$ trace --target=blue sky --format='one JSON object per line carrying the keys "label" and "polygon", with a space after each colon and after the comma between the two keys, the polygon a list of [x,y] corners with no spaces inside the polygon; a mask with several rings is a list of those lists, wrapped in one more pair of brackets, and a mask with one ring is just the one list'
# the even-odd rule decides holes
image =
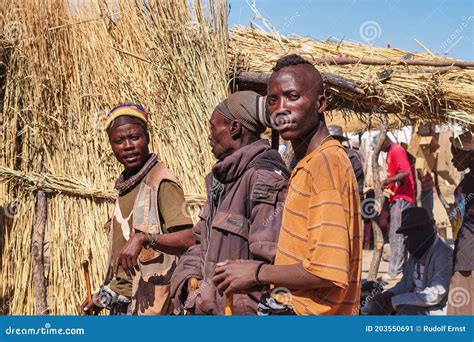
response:
{"label": "blue sky", "polygon": [[[295,34],[323,40],[331,36],[340,39],[362,43],[367,42],[375,46],[386,47],[388,42],[393,47],[411,51],[424,51],[422,47],[415,42],[415,37],[432,52],[441,55],[445,55],[464,60],[474,60],[474,0],[468,0],[345,0],[320,1],[314,0],[256,0],[256,5],[261,14],[283,35]],[[229,27],[237,25],[248,26],[255,15],[245,0],[229,0],[231,7],[229,18]]]}

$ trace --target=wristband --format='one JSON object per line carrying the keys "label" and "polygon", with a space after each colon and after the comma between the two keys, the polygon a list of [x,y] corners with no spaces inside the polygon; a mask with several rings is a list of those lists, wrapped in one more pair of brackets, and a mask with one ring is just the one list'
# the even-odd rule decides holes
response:
{"label": "wristband", "polygon": [[267,263],[263,262],[259,264],[256,269],[255,274],[255,278],[257,283],[262,286],[266,284],[261,283],[258,276],[259,276],[259,274],[260,270],[263,265],[267,265],[265,264]]}
{"label": "wristband", "polygon": [[143,245],[144,248],[147,249],[151,248],[156,250],[158,248],[158,244],[156,240],[156,239],[159,234],[156,234],[144,233],[147,240]]}

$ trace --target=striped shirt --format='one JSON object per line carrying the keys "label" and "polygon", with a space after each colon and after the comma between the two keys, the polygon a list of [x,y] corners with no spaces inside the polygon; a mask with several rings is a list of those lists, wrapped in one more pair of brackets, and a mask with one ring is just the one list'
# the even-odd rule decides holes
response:
{"label": "striped shirt", "polygon": [[347,154],[342,145],[336,140],[329,140],[299,162],[293,171],[290,181],[288,193],[284,208],[275,265],[286,265],[301,263],[309,273],[332,282],[334,286],[307,290],[296,290],[291,292],[291,303],[295,312],[299,315],[350,315],[358,314],[360,292],[362,247],[361,234],[362,224],[357,182]]}

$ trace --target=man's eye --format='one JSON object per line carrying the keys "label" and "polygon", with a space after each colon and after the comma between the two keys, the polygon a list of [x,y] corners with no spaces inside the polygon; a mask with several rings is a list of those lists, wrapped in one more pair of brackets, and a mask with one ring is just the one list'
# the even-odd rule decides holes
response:
{"label": "man's eye", "polygon": [[269,104],[274,104],[276,101],[276,99],[272,98],[270,99],[268,99],[267,102]]}
{"label": "man's eye", "polygon": [[290,94],[289,97],[289,99],[294,101],[295,100],[299,99],[300,96],[296,94]]}
{"label": "man's eye", "polygon": [[131,140],[133,140],[135,141],[139,139],[139,136],[133,136],[132,135]]}
{"label": "man's eye", "polygon": [[121,139],[117,139],[119,140],[115,140],[114,143],[116,144],[120,144],[124,141]]}

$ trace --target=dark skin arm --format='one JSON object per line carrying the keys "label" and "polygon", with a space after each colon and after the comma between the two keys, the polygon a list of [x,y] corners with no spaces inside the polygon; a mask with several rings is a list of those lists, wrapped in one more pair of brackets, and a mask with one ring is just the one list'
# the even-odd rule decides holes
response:
{"label": "dark skin arm", "polygon": [[409,172],[399,172],[401,173],[397,173],[394,177],[387,179],[382,182],[382,186],[384,186],[384,187],[390,184],[398,182],[402,182],[409,177]]}
{"label": "dark skin arm", "polygon": [[[122,267],[128,276],[135,276],[138,265],[137,258],[143,247],[148,241],[148,237],[142,233],[137,233],[132,235],[127,242],[118,253],[117,260],[113,270],[114,276],[117,272],[119,267]],[[192,246],[195,242],[191,226],[187,226],[189,228],[165,234],[158,235],[155,240],[157,244],[157,249],[164,253],[174,255],[180,255],[186,252],[188,248]],[[171,229],[178,229],[181,227],[173,227]]]}
{"label": "dark skin arm", "polygon": [[[305,270],[301,263],[290,265],[262,265],[258,276],[261,284],[272,284],[278,287],[284,287],[295,290],[334,286],[332,282],[313,275]],[[255,275],[256,268],[261,263],[257,261],[241,260],[237,260],[233,261],[228,260],[217,264],[216,273],[213,280],[220,292],[241,293],[247,293],[252,291],[258,284]]]}
{"label": "dark skin arm", "polygon": [[192,230],[192,226],[188,226],[189,228],[170,233],[160,235],[155,239],[158,244],[158,250],[164,253],[172,255],[181,255],[185,253],[189,247],[194,246],[195,242],[194,236]]}

